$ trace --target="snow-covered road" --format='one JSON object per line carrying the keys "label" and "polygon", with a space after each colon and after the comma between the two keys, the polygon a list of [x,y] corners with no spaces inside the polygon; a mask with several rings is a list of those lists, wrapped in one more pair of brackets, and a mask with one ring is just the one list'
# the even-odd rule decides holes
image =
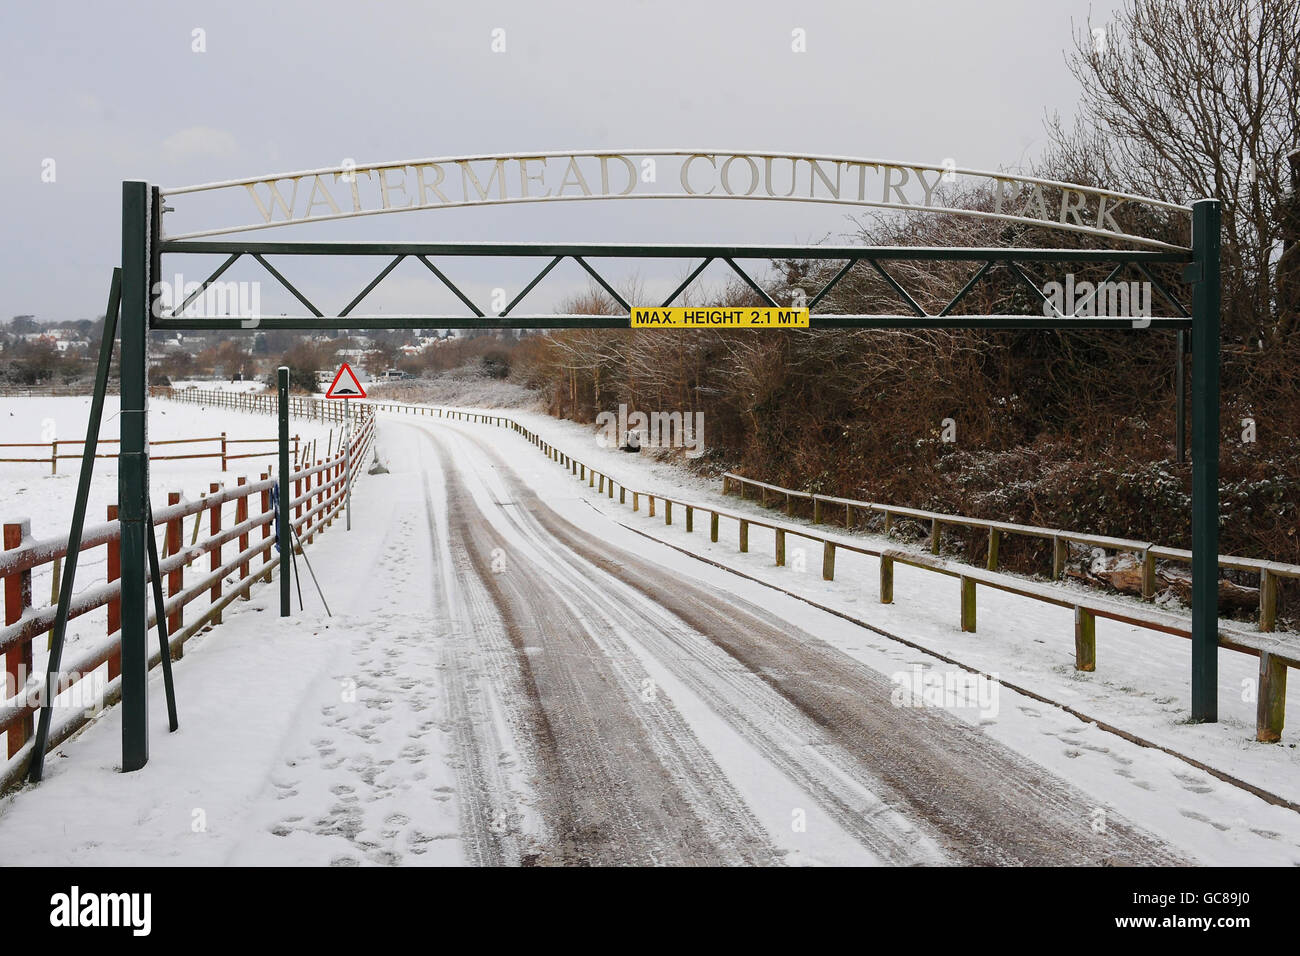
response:
{"label": "snow-covered road", "polygon": [[[45,784],[7,800],[0,812],[0,861],[243,863],[699,864],[736,863],[989,864],[1288,863],[1300,856],[1300,817],[1006,689],[995,714],[954,706],[900,707],[892,674],[914,667],[939,676],[952,670],[944,662],[634,533],[592,507],[579,484],[512,432],[479,426],[386,417],[376,447],[390,473],[368,476],[358,490],[354,532],[325,535],[309,554],[337,616],[327,619],[314,600],[292,626],[278,622],[266,592],[232,615],[177,667],[183,733],[154,735],[154,762],[139,775],[112,772],[116,724],[111,713],[66,747]],[[73,811],[88,798],[106,804],[93,823]],[[244,691],[232,702],[229,689],[243,672]]]}

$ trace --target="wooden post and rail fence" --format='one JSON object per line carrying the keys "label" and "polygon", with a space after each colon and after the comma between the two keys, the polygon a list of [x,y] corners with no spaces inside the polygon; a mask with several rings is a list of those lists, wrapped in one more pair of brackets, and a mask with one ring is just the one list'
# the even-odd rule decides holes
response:
{"label": "wooden post and rail fence", "polygon": [[[253,458],[272,457],[276,454],[277,438],[231,439],[225,431],[216,436],[192,438],[156,440],[150,442],[150,461],[215,459],[220,461],[222,473],[228,470],[229,462]],[[8,455],[7,449],[48,449],[48,453],[42,453],[34,457],[0,457],[0,463],[46,463],[50,465],[52,475],[58,474],[58,461],[68,459],[83,460],[84,439],[65,440],[35,443],[0,443],[0,455]],[[200,444],[215,444],[215,448],[193,453],[175,454],[154,454],[153,448]],[[271,445],[271,449],[263,451],[232,452],[231,447],[243,445]],[[293,457],[296,463],[299,454],[300,436],[295,435],[291,437]],[[97,445],[117,445],[120,440],[99,438]],[[115,452],[94,455],[96,459],[112,459],[118,457]]]}
{"label": "wooden post and rail fence", "polygon": [[[211,484],[207,495],[186,502],[178,491],[167,493],[167,505],[154,508],[154,534],[161,535],[160,564],[172,658],[179,658],[189,637],[222,619],[222,611],[237,599],[247,599],[254,583],[270,580],[281,559],[274,549],[275,514],[271,507],[271,490],[278,480],[267,469],[255,481],[241,475],[234,485]],[[5,520],[0,565],[4,597],[4,625],[0,632],[0,654],[4,658],[5,690],[0,706],[0,734],[6,739],[0,793],[22,780],[31,754],[34,716],[46,683],[35,653],[36,642],[51,631],[56,617],[61,564],[68,554],[66,536],[34,540],[29,520]],[[84,528],[81,550],[105,548],[106,570],[104,583],[87,586],[72,598],[70,620],[104,608],[106,631],[98,641],[81,636],[70,648],[78,656],[60,670],[57,693],[76,699],[79,682],[106,669],[102,706],[119,698],[120,622],[120,526],[115,505],[109,505],[105,522]],[[364,458],[374,439],[374,416],[364,409],[355,419],[350,447],[333,449],[323,458],[306,458],[292,469],[283,487],[294,510],[293,527],[304,546],[332,524],[344,508],[347,486],[362,469]],[[49,743],[52,751],[91,718],[79,700],[77,706],[58,707]],[[32,572],[46,565],[53,567],[50,605],[33,604]],[[155,648],[149,666],[158,664],[161,653]],[[155,623],[151,607],[148,626]]]}
{"label": "wooden post and rail fence", "polygon": [[[754,499],[764,506],[783,504],[786,515],[795,515],[795,502],[803,503],[814,524],[833,523],[832,516],[843,515],[839,524],[846,529],[858,528],[869,515],[882,515],[884,531],[887,535],[898,518],[912,519],[928,527],[930,553],[939,555],[942,531],[952,526],[987,532],[986,571],[999,570],[999,547],[1003,535],[1015,535],[1050,542],[1052,557],[1051,579],[1058,580],[1064,576],[1068,545],[1073,543],[1135,556],[1141,569],[1141,597],[1150,603],[1157,594],[1157,561],[1191,564],[1192,552],[1143,541],[1033,526],[797,491],[728,472],[723,475],[723,495],[734,493],[745,500],[747,488],[758,491]],[[1259,586],[1258,630],[1272,632],[1277,622],[1278,579],[1300,580],[1300,565],[1232,555],[1218,555],[1219,568],[1258,575]]]}

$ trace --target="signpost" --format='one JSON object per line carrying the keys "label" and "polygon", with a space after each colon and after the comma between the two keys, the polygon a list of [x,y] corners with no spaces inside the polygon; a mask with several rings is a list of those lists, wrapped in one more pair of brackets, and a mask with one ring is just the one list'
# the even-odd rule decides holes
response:
{"label": "signpost", "polygon": [[[165,189],[135,180],[122,184],[120,521],[122,525],[122,770],[140,769],[148,760],[145,536],[148,520],[147,335],[150,330],[512,329],[613,328],[917,328],[1127,330],[1137,327],[1129,316],[1064,313],[1044,298],[1042,272],[1055,273],[1080,265],[1141,275],[1171,308],[1171,314],[1146,317],[1141,327],[1192,335],[1191,403],[1193,568],[1191,719],[1216,720],[1219,361],[1219,206],[1214,199],[1183,205],[1081,185],[942,165],[829,156],[686,149],[598,150],[439,158],[334,167]],[[218,237],[309,222],[433,208],[622,199],[826,203],[961,216],[1075,233],[1107,246],[967,247],[418,241],[270,242]],[[197,318],[183,313],[188,300],[167,310],[154,290],[163,273],[163,258],[183,255],[226,257],[194,295],[214,285],[228,268],[245,257],[257,262],[311,314],[264,316],[255,323],[234,315]],[[341,311],[319,308],[268,260],[280,256],[371,257],[389,261]],[[425,266],[472,314],[358,314],[356,307],[407,257]],[[432,259],[469,263],[481,256],[542,261],[538,274],[509,302],[487,314]],[[583,267],[623,311],[612,315],[532,313],[515,307],[566,258]],[[592,263],[646,258],[695,260],[693,271],[658,307],[633,310]],[[809,300],[784,306],[736,261],[784,258],[839,262],[839,268]],[[970,278],[938,312],[925,309],[889,271],[894,262],[964,263]],[[758,309],[685,309],[673,302],[714,261],[729,267],[756,296]],[[851,271],[870,267],[899,297],[862,315],[827,312],[826,297]],[[1031,291],[1029,311],[960,311],[982,278],[997,269]],[[326,398],[365,398],[361,384],[345,363],[334,378]],[[983,188],[988,204],[962,203],[937,185],[961,180]],[[1193,295],[1190,309],[1166,285],[1179,267]],[[288,471],[282,450],[279,510],[288,536]],[[1145,222],[1162,226],[1154,236],[1128,230]],[[65,629],[69,610],[61,601],[55,633]],[[281,369],[281,415],[287,412],[287,380]],[[40,756],[32,760],[32,778],[40,779]],[[73,594],[71,574],[65,572],[64,595]],[[102,403],[106,381],[97,381],[96,401]],[[94,461],[83,461],[83,489]],[[41,727],[49,726],[48,702]]]}
{"label": "signpost", "polygon": [[354,397],[365,398],[367,394],[347,362],[341,365],[325,395],[326,399],[343,399],[345,403],[345,421],[344,444],[345,504],[346,530],[351,530],[351,416],[350,405],[347,400]]}

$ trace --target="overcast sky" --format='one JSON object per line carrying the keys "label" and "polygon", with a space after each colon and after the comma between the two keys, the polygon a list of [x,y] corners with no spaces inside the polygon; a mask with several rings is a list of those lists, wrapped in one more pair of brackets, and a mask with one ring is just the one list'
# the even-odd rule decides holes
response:
{"label": "overcast sky", "polygon": [[[596,147],[764,149],[1014,169],[1034,160],[1044,145],[1045,113],[1073,114],[1079,91],[1063,60],[1073,29],[1104,24],[1118,0],[932,0],[928,2],[706,2],[338,2],[330,0],[242,2],[49,2],[4,4],[0,26],[4,147],[0,167],[9,191],[1,204],[0,318],[29,313],[48,319],[91,318],[103,312],[110,271],[120,254],[120,181],[133,178],[174,186],[341,164],[465,154]],[[265,231],[261,239],[522,239],[654,241],[806,241],[847,232],[846,209],[778,203],[637,201],[435,210]],[[348,299],[378,269],[374,261],[319,272],[293,271],[329,302]],[[414,312],[432,281],[402,264],[381,307]],[[474,294],[527,281],[522,272],[461,264],[457,275]],[[566,262],[535,306],[587,284],[578,266]],[[806,31],[807,53],[790,49],[794,29]],[[490,49],[495,28],[505,30],[506,53]],[[202,29],[207,51],[194,52],[194,30]],[[55,182],[41,181],[48,159],[54,160]]]}

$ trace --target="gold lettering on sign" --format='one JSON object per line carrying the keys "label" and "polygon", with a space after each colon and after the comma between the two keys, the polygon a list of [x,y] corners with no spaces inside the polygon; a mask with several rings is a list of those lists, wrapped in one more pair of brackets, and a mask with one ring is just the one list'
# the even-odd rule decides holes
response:
{"label": "gold lettering on sign", "polygon": [[[441,204],[449,201],[446,195],[439,189],[439,185],[444,181],[445,173],[440,164],[434,163],[416,167],[418,194],[421,206],[429,204],[428,194],[431,190]],[[437,177],[432,182],[426,183],[425,178],[426,170]]]}
{"label": "gold lettering on sign", "polygon": [[[400,191],[404,199],[406,197],[405,166],[399,169],[390,168],[379,170],[379,182],[381,194],[381,202],[384,209],[407,208],[415,205],[417,200],[413,197],[405,203],[395,204],[391,201],[390,190]],[[402,177],[400,182],[392,183],[388,181],[388,175],[396,171],[400,173]]]}
{"label": "gold lettering on sign", "polygon": [[[308,199],[307,207],[304,214],[304,218],[310,218],[316,205],[323,205],[329,210],[331,214],[338,215],[341,211],[326,188],[321,176],[316,174],[313,178],[312,189]],[[318,199],[318,193],[322,198]]]}
{"label": "gold lettering on sign", "polygon": [[[519,161],[521,182],[521,198],[530,198],[530,181],[534,181],[543,185],[544,189],[538,196],[542,198],[550,196],[551,192],[549,188],[545,188],[544,179],[545,168],[548,161],[544,156],[534,158],[524,158]],[[528,164],[533,162],[542,163],[542,170],[534,175],[529,172]]]}
{"label": "gold lettering on sign", "polygon": [[[611,156],[600,156],[601,176],[601,190],[604,195],[618,195],[622,196],[629,195],[636,187],[638,179],[635,164],[625,156],[616,154]],[[628,177],[627,186],[619,193],[611,193],[608,164],[611,159],[617,160],[624,164]]]}
{"label": "gold lettering on sign", "polygon": [[486,186],[481,183],[468,161],[457,161],[462,170],[462,189],[465,200],[470,202],[469,185],[471,181],[480,200],[487,200],[489,191],[494,181],[498,181],[499,187],[499,198],[503,200],[507,198],[504,165],[506,160],[498,158],[495,162]]}
{"label": "gold lettering on sign", "polygon": [[[944,192],[945,169],[930,164],[920,166],[816,156],[739,153],[631,152],[595,152],[523,155],[495,158],[427,160],[409,166],[384,164],[319,173],[274,176],[252,182],[168,190],[169,194],[245,188],[257,213],[253,223],[179,234],[179,239],[289,223],[444,205],[655,196],[662,194],[843,203],[864,206],[984,215],[1066,229],[1128,235],[1116,218],[1116,210],[1130,203],[1178,216],[1190,210],[1139,198],[1125,198],[1089,187],[1027,180],[1009,173],[960,173],[976,187],[969,195],[991,197],[991,203],[948,205],[960,194]],[[655,185],[656,177],[643,175],[648,163],[678,162],[679,192],[667,172],[667,190]],[[1162,240],[1131,237],[1148,245],[1167,245]]]}
{"label": "gold lettering on sign", "polygon": [[564,190],[572,186],[577,187],[584,196],[591,196],[592,194],[577,162],[577,157],[570,157],[563,177],[554,194],[560,196],[564,194]]}

